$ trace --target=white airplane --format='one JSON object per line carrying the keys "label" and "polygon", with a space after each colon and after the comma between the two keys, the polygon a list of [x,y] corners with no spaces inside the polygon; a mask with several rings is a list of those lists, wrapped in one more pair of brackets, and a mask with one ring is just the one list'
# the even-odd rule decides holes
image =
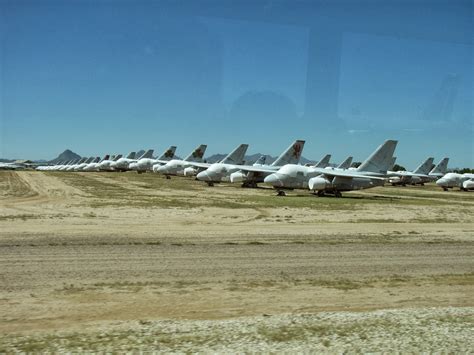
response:
{"label": "white airplane", "polygon": [[84,158],[79,159],[79,160],[72,163],[68,165],[61,168],[61,171],[74,171],[74,168],[80,165],[81,164],[85,163],[85,162],[90,160],[91,158],[84,157]]}
{"label": "white airplane", "polygon": [[201,144],[195,149],[183,160],[173,159],[167,162],[163,165],[153,165],[153,172],[164,174],[168,177],[171,175],[184,175],[185,169],[188,168],[193,168],[195,167],[189,163],[194,162],[194,163],[198,162],[201,163],[204,155],[208,145]]}
{"label": "white airplane", "polygon": [[[277,171],[271,174],[267,178],[263,179],[265,183],[271,183],[275,188],[284,189],[308,189],[308,181],[309,177],[306,179],[299,179],[300,176],[306,176],[307,172],[312,171],[319,171],[314,176],[320,175],[321,168],[325,171],[342,171],[348,169],[352,169],[350,167],[353,157],[348,157],[335,168],[329,166],[331,155],[327,153],[317,164],[311,165],[306,165],[288,164],[282,167]],[[285,171],[290,175],[284,185],[283,182],[274,184],[271,181],[282,172],[286,175]],[[278,194],[284,196],[284,192],[280,190]]]}
{"label": "white airplane", "polygon": [[73,166],[82,162],[86,161],[86,158],[80,158],[82,159],[78,159],[70,161],[68,163],[57,166],[52,169],[53,170],[61,171],[65,171],[72,166]]}
{"label": "white airplane", "polygon": [[288,164],[298,164],[304,147],[305,141],[301,140],[295,140],[271,165],[263,165],[259,160],[251,166],[243,166],[235,165],[236,171],[232,172],[229,171],[228,177],[218,173],[216,174],[215,170],[209,168],[206,172],[206,178],[214,182],[223,181],[229,179],[231,183],[242,182],[242,187],[256,187],[258,182],[263,182],[265,177],[272,173],[277,171],[282,166]]}
{"label": "white airplane", "polygon": [[311,167],[324,168],[329,167],[330,157],[331,159],[331,154],[328,154],[324,156],[319,162],[314,165],[308,164],[305,165]]}
{"label": "white airplane", "polygon": [[68,163],[70,163],[70,161],[59,161],[59,162],[53,165],[39,166],[37,169],[37,170],[48,171],[54,170],[57,167],[62,166]]}
{"label": "white airplane", "polygon": [[[105,160],[100,163],[99,164],[98,169],[99,167],[99,171],[113,171],[112,167],[111,166],[112,163],[119,160],[123,156],[120,154],[115,156],[114,156],[107,160]],[[130,153],[129,156],[131,156]],[[134,155],[133,156],[134,158]]]}
{"label": "white airplane", "polygon": [[25,165],[21,164],[0,162],[0,170],[13,170],[22,169],[26,167]]}
{"label": "white airplane", "polygon": [[80,160],[69,160],[71,161],[58,162],[57,164],[44,167],[42,170],[53,171],[61,171],[65,169],[67,167],[78,162]]}
{"label": "white airplane", "polygon": [[443,188],[444,191],[448,191],[449,188],[458,187],[462,190],[466,190],[474,188],[474,174],[467,173],[463,174],[455,173],[447,173],[441,178],[436,181],[437,185]]}
{"label": "white airplane", "polygon": [[224,178],[229,179],[230,174],[239,170],[240,170],[239,165],[242,166],[244,162],[244,157],[246,152],[248,148],[248,144],[241,144],[230,153],[221,161],[217,163],[212,164],[192,162],[191,161],[192,169],[200,168],[201,169],[206,169],[206,170],[199,172],[196,177],[199,180],[207,182],[208,186],[213,186],[214,182],[220,182]]}
{"label": "white airplane", "polygon": [[75,170],[73,171],[82,171],[91,164],[93,164],[97,163],[101,160],[100,157],[95,157],[88,163],[81,164],[73,169]]}
{"label": "white airplane", "polygon": [[425,185],[423,184],[430,181],[433,179],[428,175],[433,166],[434,157],[429,157],[422,163],[412,172],[408,171],[388,171],[387,174],[389,177],[389,182],[394,186],[399,185],[406,186],[406,184],[410,184],[414,185],[418,184]]}
{"label": "white airplane", "polygon": [[69,167],[66,168],[65,171],[79,171],[83,169],[87,164],[89,164],[94,161],[95,157],[89,157],[88,159],[83,162],[79,164],[74,164]]}
{"label": "white airplane", "polygon": [[317,192],[318,196],[322,196],[326,193],[332,194],[337,197],[341,197],[341,191],[346,191],[371,188],[377,186],[382,186],[385,180],[387,171],[391,166],[393,158],[393,154],[397,144],[396,140],[387,140],[380,146],[355,170],[336,170],[326,169],[290,164],[284,166],[276,172],[266,177],[264,182],[270,184],[280,190],[278,195],[285,195],[281,189],[287,188],[291,189],[298,188],[309,189],[312,191]]}
{"label": "white airplane", "polygon": [[468,180],[464,181],[462,186],[463,186],[464,191],[470,190],[474,190],[474,177]]}
{"label": "white airplane", "polygon": [[136,159],[135,158],[135,153],[133,152],[129,154],[129,157],[133,153],[134,153],[134,158],[128,158],[130,157],[125,158],[121,158],[116,161],[111,163],[111,168],[112,168],[116,171],[125,171],[130,170],[129,165],[136,162],[140,159],[145,158],[152,158],[153,151],[151,148],[150,150],[146,151],[143,155]]}
{"label": "white airplane", "polygon": [[353,158],[354,157],[350,156],[348,157],[336,167],[328,167],[330,166],[325,167],[325,169],[332,170],[342,170],[349,169],[351,166]]}
{"label": "white airplane", "polygon": [[445,157],[430,171],[428,175],[434,180],[436,180],[442,177],[447,173],[448,167],[449,158]]}
{"label": "white airplane", "polygon": [[85,166],[82,170],[85,171],[99,171],[99,169],[100,163],[106,160],[109,160],[110,156],[111,155],[105,155],[103,159],[97,162],[93,162]]}
{"label": "white airplane", "polygon": [[151,156],[149,157],[145,157],[141,158],[137,161],[129,164],[129,170],[134,170],[138,172],[138,173],[142,173],[146,171],[153,171],[153,167],[156,165],[160,165],[165,164],[171,160],[174,156],[176,150],[176,146],[170,146],[161,156],[154,160]]}

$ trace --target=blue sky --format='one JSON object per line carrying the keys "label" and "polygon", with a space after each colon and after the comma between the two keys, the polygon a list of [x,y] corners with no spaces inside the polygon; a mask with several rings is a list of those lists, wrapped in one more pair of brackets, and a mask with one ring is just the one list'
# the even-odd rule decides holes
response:
{"label": "blue sky", "polygon": [[178,155],[185,155],[199,143],[208,143],[208,154],[228,152],[239,143],[250,143],[249,153],[261,152],[276,155],[294,139],[307,139],[304,156],[315,159],[332,152],[335,162],[350,154],[360,161],[386,138],[399,139],[398,162],[412,168],[428,156],[451,156],[451,166],[474,166],[473,108],[472,5],[470,1],[387,1],[382,7],[373,1],[336,1],[328,8],[327,2],[217,1],[170,2],[162,1],[22,1],[0,0],[1,49],[0,157],[40,159],[51,159],[67,147],[82,155],[97,155],[149,148],[161,151],[171,144],[178,145]]}

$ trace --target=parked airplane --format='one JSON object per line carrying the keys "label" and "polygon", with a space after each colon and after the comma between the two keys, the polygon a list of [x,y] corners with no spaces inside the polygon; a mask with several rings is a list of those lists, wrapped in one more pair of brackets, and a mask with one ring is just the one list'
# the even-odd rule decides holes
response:
{"label": "parked airplane", "polygon": [[143,155],[136,159],[135,158],[135,152],[130,153],[129,156],[133,154],[133,158],[126,157],[128,158],[121,158],[116,161],[111,163],[111,167],[116,171],[125,171],[130,170],[129,167],[130,164],[136,162],[140,159],[145,158],[152,158],[153,150],[151,149],[147,151],[143,154]]}
{"label": "parked airplane", "polygon": [[65,164],[54,167],[50,170],[65,171],[71,167],[86,161],[86,158],[80,158],[82,159],[78,159],[72,160]]}
{"label": "parked airplane", "polygon": [[13,170],[22,169],[26,167],[24,164],[9,163],[1,162],[0,163],[0,170]]}
{"label": "parked airplane", "polygon": [[[331,155],[328,154],[315,165],[304,165],[306,166],[291,164],[285,165],[274,174],[269,175],[268,178],[265,178],[264,182],[272,184],[274,187],[279,189],[279,195],[284,195],[284,193],[281,189],[308,189],[308,180],[312,177],[320,175],[320,169],[329,170],[344,170],[340,168],[333,168],[328,166]],[[346,160],[339,165],[346,166]],[[281,181],[275,180],[281,175]]]}
{"label": "parked airplane", "polygon": [[399,185],[406,186],[406,184],[410,184],[414,185],[418,184],[425,185],[423,184],[430,181],[433,179],[428,175],[433,166],[434,157],[429,157],[422,163],[412,172],[408,171],[388,171],[387,174],[389,177],[389,182],[394,186]]}
{"label": "parked airplane", "polygon": [[340,170],[349,169],[352,163],[353,158],[354,157],[350,156],[348,157],[336,167],[328,167],[330,166],[325,167],[325,169],[334,170]]}
{"label": "parked airplane", "polygon": [[93,160],[88,163],[81,164],[73,169],[75,170],[73,171],[84,171],[85,168],[91,164],[94,164],[99,162],[100,161],[100,157],[94,157],[91,159]]}
{"label": "parked airplane", "polygon": [[306,166],[316,167],[319,168],[323,168],[330,167],[330,164],[331,154],[326,154],[322,159],[318,161],[319,162],[313,165],[309,164],[306,164]]}
{"label": "parked airplane", "polygon": [[[111,167],[112,163],[119,160],[123,156],[120,154],[110,158],[109,160],[105,160],[100,163],[99,164],[98,169],[99,167],[99,171],[113,171],[113,168]],[[131,156],[131,153],[128,155]]]}
{"label": "parked airplane", "polygon": [[[318,196],[322,196],[326,193],[333,194],[337,197],[341,197],[341,191],[346,191],[370,188],[383,185],[388,168],[392,165],[393,154],[397,144],[396,140],[387,140],[380,146],[355,170],[333,170],[289,164],[284,166],[276,172],[266,177],[265,182],[270,184],[279,189],[288,188],[292,189],[297,188],[309,189],[313,191],[317,192]],[[279,194],[284,194],[280,189]]]}
{"label": "parked airplane", "polygon": [[474,190],[474,177],[470,178],[470,179],[463,182],[463,188],[465,191],[470,190]]}
{"label": "parked airplane", "polygon": [[65,171],[77,171],[82,170],[82,168],[91,163],[96,158],[94,157],[90,157],[81,163],[73,164],[65,169]]}
{"label": "parked airplane", "polygon": [[[229,180],[233,183],[242,182],[244,187],[256,187],[258,182],[263,182],[265,177],[272,173],[277,171],[282,166],[288,164],[298,164],[304,147],[305,141],[301,140],[295,140],[271,165],[263,165],[257,161],[253,166],[235,166],[236,170],[228,175]],[[227,176],[220,176],[211,170],[208,169],[206,172],[210,172],[206,175],[215,181],[219,181],[227,179]]]}
{"label": "parked airplane", "polygon": [[137,161],[129,164],[129,170],[134,170],[138,172],[138,173],[142,173],[146,171],[153,171],[154,165],[160,165],[165,164],[171,160],[174,156],[176,150],[176,146],[170,146],[161,156],[154,160],[151,156],[149,157],[145,157],[141,158]]}
{"label": "parked airplane", "polygon": [[85,166],[82,170],[85,171],[99,171],[100,162],[101,163],[104,161],[109,160],[110,156],[111,155],[105,155],[103,159],[96,162],[93,162]]}
{"label": "parked airplane", "polygon": [[[172,175],[184,175],[185,169],[188,168],[194,168],[194,166],[190,164],[192,162],[197,163],[197,162],[201,163],[204,155],[208,145],[201,144],[196,148],[186,157],[182,160],[177,159],[173,159],[167,162],[163,165],[153,165],[153,171],[159,173],[166,175],[168,177]],[[212,164],[208,164],[208,168],[209,166]]]}
{"label": "parked airplane", "polygon": [[432,177],[433,181],[442,177],[447,173],[448,167],[449,158],[445,157],[430,171],[428,175]]}
{"label": "parked airplane", "polygon": [[449,188],[458,187],[462,190],[466,190],[473,188],[474,182],[472,181],[474,178],[474,174],[467,173],[463,174],[455,173],[447,173],[441,178],[436,181],[437,185],[443,188],[444,191],[448,191]]}
{"label": "parked airplane", "polygon": [[266,156],[265,155],[261,155],[253,165],[254,166],[265,166],[266,158]]}
{"label": "parked airplane", "polygon": [[63,169],[61,170],[66,171],[74,171],[74,167],[75,168],[81,164],[83,164],[90,160],[91,158],[84,157],[67,166]]}
{"label": "parked airplane", "polygon": [[198,173],[196,177],[199,180],[207,182],[210,187],[216,182],[220,182],[224,179],[228,180],[230,175],[231,174],[239,170],[238,165],[244,165],[244,157],[246,152],[248,148],[248,144],[241,144],[230,153],[221,161],[217,163],[212,164],[200,163],[195,162],[191,163],[193,169],[200,168],[205,170]]}
{"label": "parked airplane", "polygon": [[57,163],[56,165],[48,166],[43,170],[56,171],[63,171],[68,167],[74,164],[78,163],[79,160],[75,159],[67,161]]}

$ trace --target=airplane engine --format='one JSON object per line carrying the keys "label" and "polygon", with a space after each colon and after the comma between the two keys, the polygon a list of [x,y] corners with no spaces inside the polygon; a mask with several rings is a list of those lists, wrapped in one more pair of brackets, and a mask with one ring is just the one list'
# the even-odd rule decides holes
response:
{"label": "airplane engine", "polygon": [[332,183],[327,179],[322,177],[313,177],[308,181],[308,185],[310,190],[324,190],[332,187]]}
{"label": "airplane engine", "polygon": [[474,188],[474,180],[467,180],[463,182],[462,186],[464,190],[473,190]]}
{"label": "airplane engine", "polygon": [[187,167],[186,169],[185,167],[183,174],[184,172],[184,176],[193,176],[197,175],[198,171],[196,168],[192,167]]}
{"label": "airplane engine", "polygon": [[234,183],[246,181],[247,176],[246,175],[246,174],[240,171],[236,172],[235,172],[230,175],[230,179],[231,183]]}

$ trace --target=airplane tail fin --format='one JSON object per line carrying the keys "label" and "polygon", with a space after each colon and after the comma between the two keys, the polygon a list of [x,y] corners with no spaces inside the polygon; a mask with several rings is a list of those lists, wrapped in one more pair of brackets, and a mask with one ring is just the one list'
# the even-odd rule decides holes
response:
{"label": "airplane tail fin", "polygon": [[443,175],[447,173],[449,158],[445,157],[430,171],[430,174],[443,174]]}
{"label": "airplane tail fin", "polygon": [[136,152],[130,152],[126,158],[129,159],[135,159],[136,155]]}
{"label": "airplane tail fin", "polygon": [[203,144],[201,144],[190,154],[184,159],[184,161],[197,162],[201,162],[205,153],[206,149],[207,149],[207,145]]}
{"label": "airplane tail fin", "polygon": [[398,141],[394,140],[387,140],[381,145],[358,167],[357,171],[362,171],[385,174],[392,167],[393,157],[394,152],[397,145]]}
{"label": "airplane tail fin", "polygon": [[99,157],[95,157],[93,161],[91,162],[93,163],[97,163],[101,161],[101,158]]}
{"label": "airplane tail fin", "polygon": [[169,160],[173,159],[176,150],[176,146],[171,146],[166,150],[165,150],[163,154],[159,157],[158,156],[158,160]]}
{"label": "airplane tail fin", "polygon": [[118,161],[119,159],[123,157],[123,155],[122,154],[118,154],[118,156],[117,154],[113,160],[114,161]]}
{"label": "airplane tail fin", "polygon": [[153,158],[153,154],[154,150],[152,149],[147,150],[143,155],[142,155],[137,159],[145,159],[145,158],[149,159]]}
{"label": "airplane tail fin", "polygon": [[297,140],[291,144],[271,165],[274,166],[282,166],[288,164],[297,164],[299,163],[304,146],[305,142],[304,140]]}
{"label": "airplane tail fin", "polygon": [[260,165],[264,165],[266,161],[266,157],[265,155],[261,155],[253,165],[255,166]]}
{"label": "airplane tail fin", "polygon": [[393,157],[389,168],[388,170],[392,170],[394,169],[397,157]]}
{"label": "airplane tail fin", "polygon": [[101,159],[103,160],[100,160],[100,162],[102,162],[106,160],[109,160],[110,156],[111,155],[106,154],[108,155],[103,156],[105,157]]}
{"label": "airplane tail fin", "polygon": [[248,148],[248,144],[241,144],[225,157],[221,162],[221,163],[230,164],[243,164],[245,154]]}
{"label": "airplane tail fin", "polygon": [[347,169],[351,166],[353,158],[352,156],[348,156],[342,163],[341,162],[337,168],[342,169]]}
{"label": "airplane tail fin", "polygon": [[419,174],[428,174],[433,165],[434,158],[432,157],[430,157],[427,159],[414,170],[414,173]]}
{"label": "airplane tail fin", "polygon": [[329,166],[329,162],[331,157],[331,154],[326,154],[315,166],[315,167],[320,168],[324,168],[328,166]]}
{"label": "airplane tail fin", "polygon": [[93,162],[94,158],[95,157],[90,157],[83,163],[89,164]]}

